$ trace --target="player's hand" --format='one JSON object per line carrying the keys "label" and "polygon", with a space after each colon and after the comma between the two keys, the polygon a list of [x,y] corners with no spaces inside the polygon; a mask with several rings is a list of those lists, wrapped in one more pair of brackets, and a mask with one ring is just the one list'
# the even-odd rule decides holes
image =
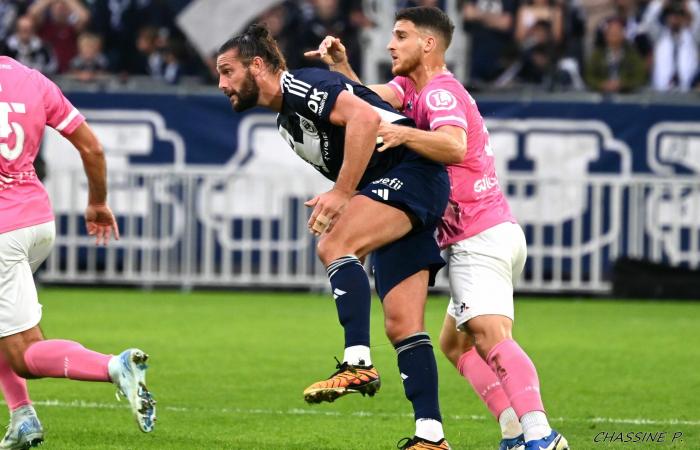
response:
{"label": "player's hand", "polygon": [[306,202],[305,206],[314,208],[307,225],[311,233],[318,236],[325,232],[330,232],[342,213],[345,209],[353,194],[349,192],[343,191],[335,188],[325,193],[321,194]]}
{"label": "player's hand", "polygon": [[102,244],[106,246],[109,242],[112,232],[115,239],[119,240],[119,229],[115,218],[110,208],[105,204],[89,204],[85,212],[85,221],[88,234],[96,237],[96,245]]}
{"label": "player's hand", "polygon": [[405,133],[406,127],[392,124],[388,122],[382,121],[380,124],[378,131],[378,143],[382,144],[377,150],[378,152],[382,152],[390,148],[404,144],[406,142]]}
{"label": "player's hand", "polygon": [[319,59],[329,66],[343,63],[347,63],[347,57],[346,50],[340,39],[332,36],[326,36],[320,44],[317,50],[304,52],[304,56],[311,59]]}

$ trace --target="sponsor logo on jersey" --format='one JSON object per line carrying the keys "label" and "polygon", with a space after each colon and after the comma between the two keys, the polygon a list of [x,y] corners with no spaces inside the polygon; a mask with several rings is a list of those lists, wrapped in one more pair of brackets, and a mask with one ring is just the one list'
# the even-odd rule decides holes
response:
{"label": "sponsor logo on jersey", "polygon": [[481,179],[477,180],[474,184],[474,192],[479,193],[486,191],[498,185],[498,179],[495,177],[491,177],[484,175]]}
{"label": "sponsor logo on jersey", "polygon": [[373,181],[372,184],[381,184],[386,186],[391,189],[396,190],[400,190],[403,185],[403,182],[396,178],[384,178]]}
{"label": "sponsor logo on jersey", "polygon": [[318,131],[314,124],[312,122],[300,115],[299,114],[300,120],[300,127],[303,132],[312,136],[316,136],[318,135]]}
{"label": "sponsor logo on jersey", "polygon": [[445,110],[449,110],[454,109],[457,105],[457,101],[453,94],[446,90],[442,89],[436,89],[428,92],[426,96],[426,102],[429,108],[434,111]]}
{"label": "sponsor logo on jersey", "polygon": [[320,116],[323,112],[328,95],[328,93],[324,91],[320,91],[313,87],[313,92],[310,92],[309,99],[307,105],[311,111],[312,111]]}

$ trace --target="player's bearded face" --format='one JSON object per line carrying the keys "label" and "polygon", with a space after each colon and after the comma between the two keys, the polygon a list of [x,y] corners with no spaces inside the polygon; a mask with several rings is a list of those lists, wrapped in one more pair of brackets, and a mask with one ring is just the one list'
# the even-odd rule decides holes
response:
{"label": "player's bearded face", "polygon": [[397,54],[395,58],[392,58],[392,73],[396,76],[404,76],[410,74],[420,63],[420,48],[416,47],[403,49]]}
{"label": "player's bearded face", "polygon": [[416,28],[411,22],[401,20],[396,23],[392,34],[392,38],[387,47],[390,53],[392,60],[392,73],[395,75],[409,75],[421,62],[422,49],[421,46],[422,42],[420,38],[421,37]]}
{"label": "player's bearded face", "polygon": [[233,100],[233,107],[236,112],[241,112],[256,106],[259,96],[259,87],[256,82],[249,69],[245,69],[245,76],[240,88],[237,90],[232,90]]}

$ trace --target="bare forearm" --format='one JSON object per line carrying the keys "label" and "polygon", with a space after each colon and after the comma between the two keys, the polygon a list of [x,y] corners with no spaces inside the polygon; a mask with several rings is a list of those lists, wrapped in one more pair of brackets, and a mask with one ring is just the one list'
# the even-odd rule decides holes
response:
{"label": "bare forearm", "polygon": [[101,150],[81,152],[84,169],[88,180],[88,200],[89,204],[102,204],[106,203],[107,193],[107,183],[106,164],[103,152]]}
{"label": "bare forearm", "polygon": [[345,62],[337,63],[329,65],[329,69],[342,74],[353,81],[358,82],[356,83],[361,83],[361,81],[357,74],[354,71],[350,65],[346,60]]}
{"label": "bare forearm", "polygon": [[463,162],[466,151],[465,146],[447,133],[431,131],[425,131],[409,127],[402,127],[404,133],[405,145],[420,155],[431,160],[447,164],[454,164]]}
{"label": "bare forearm", "polygon": [[348,192],[354,192],[365,171],[376,144],[376,138],[379,125],[379,119],[373,119],[369,120],[363,119],[350,121],[346,126],[344,158],[342,166],[335,184],[336,189]]}

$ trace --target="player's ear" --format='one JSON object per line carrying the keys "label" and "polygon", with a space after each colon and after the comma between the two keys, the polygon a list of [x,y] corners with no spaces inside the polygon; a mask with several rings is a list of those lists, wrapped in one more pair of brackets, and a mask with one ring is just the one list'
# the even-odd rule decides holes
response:
{"label": "player's ear", "polygon": [[438,44],[436,39],[434,36],[430,35],[426,35],[424,41],[423,49],[425,53],[429,53],[429,52],[433,51]]}
{"label": "player's ear", "polygon": [[262,71],[264,67],[264,62],[261,57],[257,56],[255,56],[251,61],[250,65],[249,66],[250,73],[254,76],[258,76]]}

